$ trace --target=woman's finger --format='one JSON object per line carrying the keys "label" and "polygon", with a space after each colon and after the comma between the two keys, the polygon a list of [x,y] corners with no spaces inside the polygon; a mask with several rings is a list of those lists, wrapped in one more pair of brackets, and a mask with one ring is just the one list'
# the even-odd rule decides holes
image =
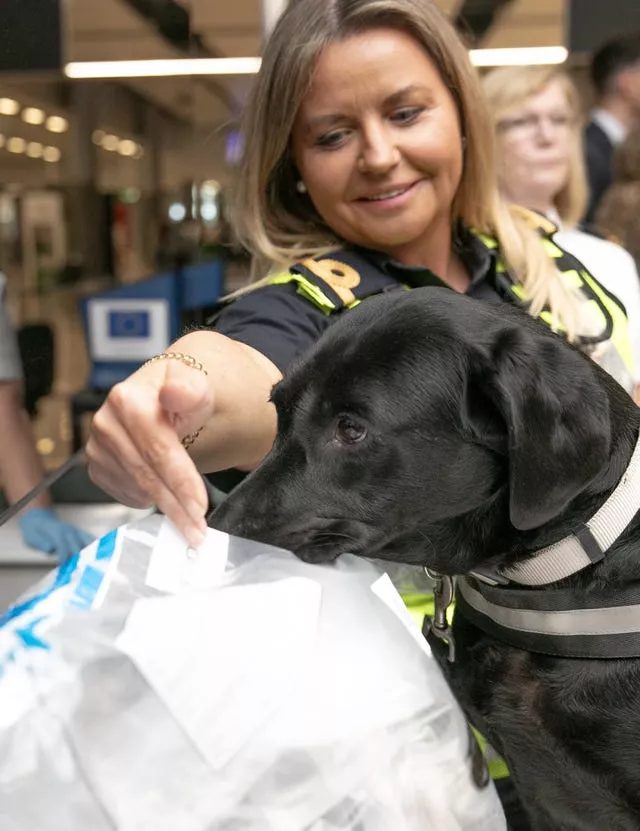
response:
{"label": "woman's finger", "polygon": [[[162,450],[155,450],[160,456],[151,455],[148,441],[143,443],[139,448],[111,411],[107,410],[100,415],[87,445],[91,479],[99,486],[116,495],[119,500],[134,507],[147,507],[154,505],[171,519],[193,545],[199,545],[206,530],[205,514],[208,503],[203,482],[194,465],[173,431],[165,426],[164,432],[156,427],[154,432],[164,434],[164,441],[160,442],[156,439],[150,445],[155,448],[162,446]],[[205,506],[193,496],[193,482],[205,492]],[[167,485],[162,477],[170,475],[172,485]],[[164,467],[175,472],[167,474]],[[177,488],[179,496],[173,491]]]}

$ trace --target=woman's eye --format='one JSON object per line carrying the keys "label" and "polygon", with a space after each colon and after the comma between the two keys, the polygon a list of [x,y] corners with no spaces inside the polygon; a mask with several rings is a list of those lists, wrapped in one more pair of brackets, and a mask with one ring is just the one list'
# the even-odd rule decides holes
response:
{"label": "woman's eye", "polygon": [[349,134],[347,130],[337,130],[318,137],[315,142],[317,146],[326,149],[334,149],[340,147],[345,141]]}
{"label": "woman's eye", "polygon": [[412,107],[410,108],[403,108],[394,112],[391,118],[395,122],[401,124],[409,124],[415,121],[422,112],[422,109],[418,107]]}
{"label": "woman's eye", "polygon": [[354,444],[363,440],[367,435],[367,429],[363,424],[348,416],[340,416],[337,422],[335,430],[335,440],[343,444]]}

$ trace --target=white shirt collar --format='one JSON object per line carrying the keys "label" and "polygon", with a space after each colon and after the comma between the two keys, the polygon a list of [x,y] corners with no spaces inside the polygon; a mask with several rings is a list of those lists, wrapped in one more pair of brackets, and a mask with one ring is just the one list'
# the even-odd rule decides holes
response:
{"label": "white shirt collar", "polygon": [[618,146],[622,144],[627,137],[629,131],[618,119],[609,112],[603,109],[597,109],[592,112],[591,119],[603,130],[613,145]]}

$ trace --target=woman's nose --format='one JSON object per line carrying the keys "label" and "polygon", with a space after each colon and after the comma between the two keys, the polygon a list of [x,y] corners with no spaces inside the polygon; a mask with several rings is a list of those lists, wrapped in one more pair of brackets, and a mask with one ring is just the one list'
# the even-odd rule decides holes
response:
{"label": "woman's nose", "polygon": [[389,131],[382,128],[376,128],[366,132],[364,136],[358,165],[361,172],[378,174],[386,172],[398,163],[400,155],[397,145]]}
{"label": "woman's nose", "polygon": [[540,142],[546,144],[550,144],[556,141],[558,129],[557,128],[551,119],[547,117],[542,116],[537,119],[536,130],[536,134]]}

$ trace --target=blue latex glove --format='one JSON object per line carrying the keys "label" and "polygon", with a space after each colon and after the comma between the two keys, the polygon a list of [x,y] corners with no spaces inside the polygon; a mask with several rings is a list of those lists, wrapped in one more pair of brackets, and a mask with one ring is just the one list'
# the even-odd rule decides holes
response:
{"label": "blue latex glove", "polygon": [[25,543],[29,546],[49,554],[55,555],[59,561],[63,561],[79,551],[94,540],[94,536],[59,519],[52,510],[43,508],[35,508],[22,515],[19,521],[20,529]]}

